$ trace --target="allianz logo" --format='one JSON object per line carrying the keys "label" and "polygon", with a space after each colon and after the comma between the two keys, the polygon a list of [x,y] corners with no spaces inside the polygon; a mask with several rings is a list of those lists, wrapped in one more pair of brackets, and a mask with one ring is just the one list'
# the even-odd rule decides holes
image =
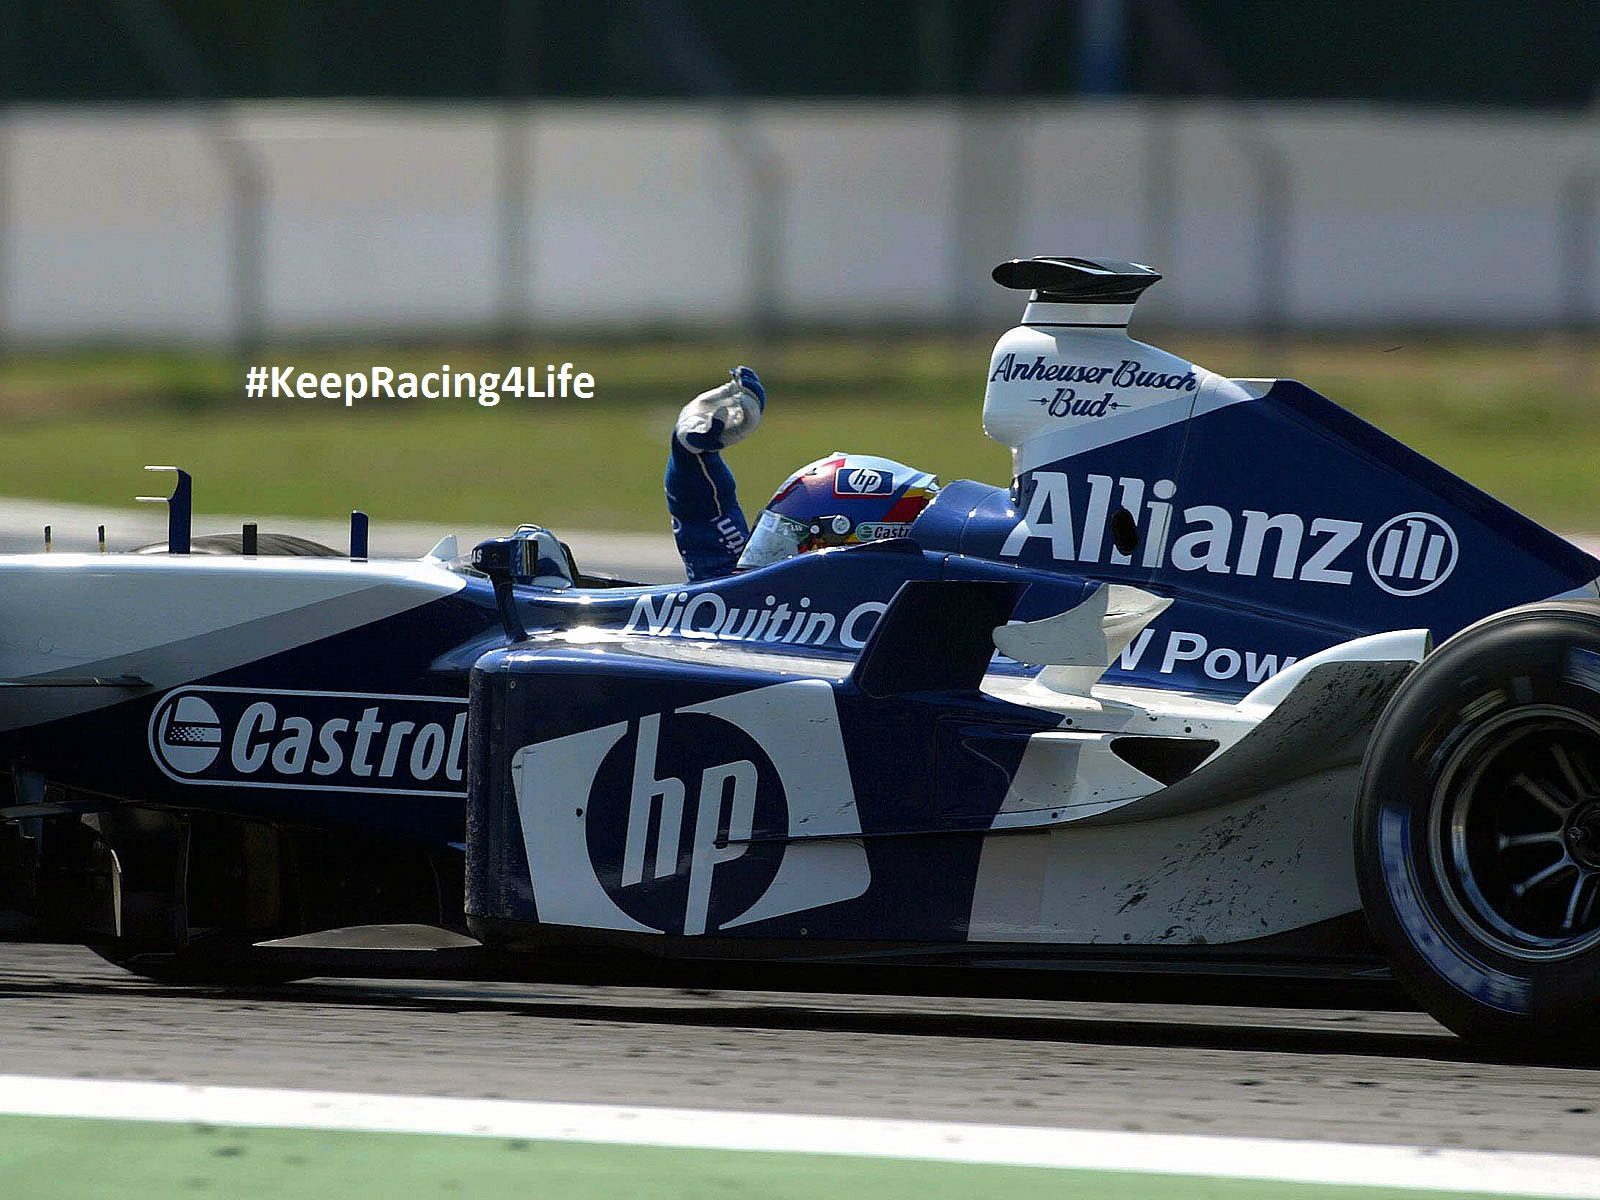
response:
{"label": "allianz logo", "polygon": [[[1388,594],[1408,598],[1430,592],[1448,580],[1459,560],[1459,543],[1453,528],[1439,516],[1423,512],[1403,513],[1384,522],[1369,535],[1363,521],[1246,509],[1237,511],[1210,504],[1178,506],[1174,480],[1088,475],[1076,486],[1060,471],[1034,471],[1026,511],[1001,546],[1001,557],[1021,557],[1034,542],[1042,542],[1056,561],[1142,567],[1249,577],[1261,576],[1336,586],[1350,586],[1361,560],[1355,548],[1366,538],[1365,567],[1373,583]],[[1132,553],[1118,552],[1111,536],[1112,515],[1126,510],[1140,535]]]}
{"label": "allianz logo", "polygon": [[682,592],[642,595],[636,600],[623,631],[658,636],[812,646],[834,642],[851,649],[862,648],[878,617],[888,608],[885,602],[869,601],[858,604],[841,615],[822,609],[813,609],[810,596],[801,596],[792,604],[769,593],[760,605],[743,606],[731,604],[715,591]]}
{"label": "allianz logo", "polygon": [[151,713],[148,737],[153,761],[171,780],[190,785],[464,796],[467,701],[454,698],[189,686],[168,693]]}
{"label": "allianz logo", "polygon": [[1140,360],[1123,358],[1116,366],[1064,363],[1039,354],[1030,360],[1009,352],[996,361],[989,382],[1032,381],[1099,384],[1117,388],[1145,388],[1195,392],[1198,385],[1193,370],[1182,372],[1163,372],[1146,369]]}

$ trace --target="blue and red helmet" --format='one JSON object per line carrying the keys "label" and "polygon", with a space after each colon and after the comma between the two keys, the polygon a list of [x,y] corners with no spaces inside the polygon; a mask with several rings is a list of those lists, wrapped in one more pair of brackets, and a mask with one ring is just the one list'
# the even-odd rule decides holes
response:
{"label": "blue and red helmet", "polygon": [[905,536],[911,523],[938,492],[936,476],[884,458],[835,452],[798,470],[786,480],[759,516],[738,564],[740,570],[761,567],[813,550]]}

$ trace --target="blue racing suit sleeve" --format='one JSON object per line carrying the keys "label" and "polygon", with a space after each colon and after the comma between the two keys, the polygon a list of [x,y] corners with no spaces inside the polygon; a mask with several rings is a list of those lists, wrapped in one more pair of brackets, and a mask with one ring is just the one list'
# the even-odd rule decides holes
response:
{"label": "blue racing suit sleeve", "polygon": [[695,453],[685,448],[674,436],[665,477],[667,503],[676,543],[690,582],[719,578],[733,573],[749,536],[749,527],[737,500],[734,476],[718,451]]}
{"label": "blue racing suit sleeve", "polygon": [[737,500],[735,479],[719,452],[746,437],[759,425],[766,402],[766,391],[754,369],[742,365],[730,370],[730,381],[695,398],[680,413],[673,433],[665,480],[667,503],[677,547],[691,582],[717,578],[733,573],[749,538],[749,527]]}

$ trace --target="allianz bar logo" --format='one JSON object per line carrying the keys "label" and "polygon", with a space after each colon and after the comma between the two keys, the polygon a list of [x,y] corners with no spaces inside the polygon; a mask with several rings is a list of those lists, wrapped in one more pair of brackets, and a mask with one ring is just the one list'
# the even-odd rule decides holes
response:
{"label": "allianz bar logo", "polygon": [[152,712],[147,736],[153,761],[168,778],[187,785],[465,797],[466,699],[453,697],[202,687],[182,687],[166,694]]}
{"label": "allianz bar logo", "polygon": [[[1401,598],[1421,596],[1441,586],[1453,574],[1461,554],[1457,534],[1445,519],[1429,512],[1407,512],[1385,520],[1374,529],[1362,521],[1318,515],[1184,503],[1173,480],[1087,474],[1080,484],[1059,471],[1032,471],[1025,510],[999,549],[1003,558],[1037,555],[1032,543],[1041,542],[1054,560],[1140,567],[1349,586],[1357,577],[1364,544],[1366,573],[1380,590]],[[1133,548],[1118,550],[1112,522],[1117,514],[1137,533]]]}

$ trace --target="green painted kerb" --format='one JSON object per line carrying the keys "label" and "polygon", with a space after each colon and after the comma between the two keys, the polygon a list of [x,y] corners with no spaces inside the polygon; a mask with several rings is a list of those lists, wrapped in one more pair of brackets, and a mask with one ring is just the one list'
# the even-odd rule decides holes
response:
{"label": "green painted kerb", "polygon": [[1069,1197],[1075,1200],[1144,1200],[1360,1200],[1381,1195],[1426,1200],[1444,1193],[1190,1177],[977,1165],[858,1157],[694,1150],[471,1137],[278,1129],[56,1118],[0,1117],[0,1197],[33,1200],[157,1200],[209,1196],[240,1200],[335,1197],[339,1200],[426,1200],[433,1197],[469,1197],[473,1200],[710,1200],[745,1196],[768,1200],[1007,1200],[1014,1197]]}

